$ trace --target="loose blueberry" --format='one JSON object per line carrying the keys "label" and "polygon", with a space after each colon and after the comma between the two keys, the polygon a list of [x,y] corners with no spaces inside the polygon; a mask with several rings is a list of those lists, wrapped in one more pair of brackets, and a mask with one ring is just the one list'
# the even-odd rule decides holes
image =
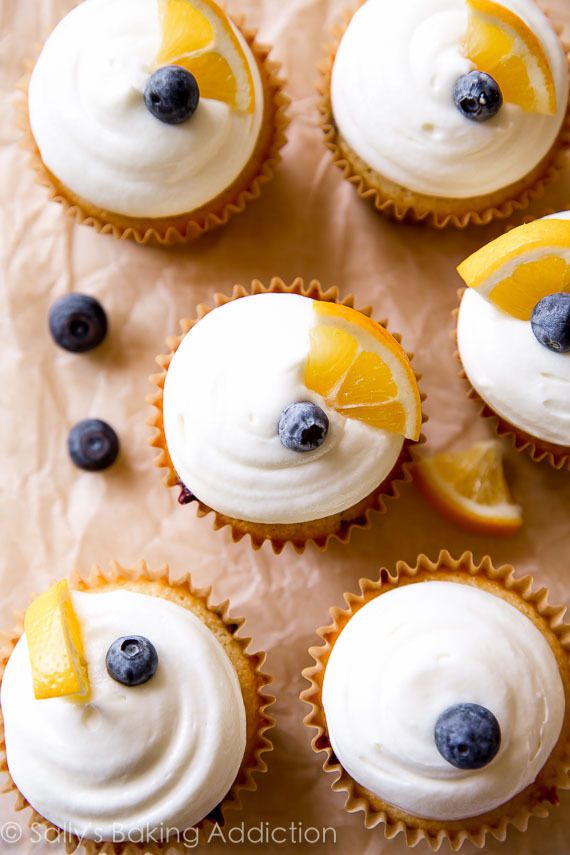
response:
{"label": "loose blueberry", "polygon": [[486,121],[496,115],[503,103],[502,93],[496,81],[488,74],[474,70],[460,77],[455,84],[453,96],[456,107],[468,119],[479,122]]}
{"label": "loose blueberry", "polygon": [[146,638],[142,636],[125,636],[119,638],[109,647],[106,657],[106,667],[111,678],[122,684],[130,687],[140,685],[149,681],[155,675],[158,665],[158,656],[154,645]]}
{"label": "loose blueberry", "polygon": [[459,769],[474,770],[488,765],[495,757],[500,747],[501,735],[499,723],[491,711],[484,707],[473,703],[460,703],[447,708],[439,717],[435,725],[434,738],[438,750],[447,762]]}
{"label": "loose blueberry", "polygon": [[116,459],[119,451],[119,441],[116,433],[107,423],[98,419],[86,419],[77,423],[69,433],[68,442],[68,448],[71,459],[79,468],[89,471],[99,471],[110,467]]}
{"label": "loose blueberry", "polygon": [[107,333],[107,318],[105,312],[99,302],[92,297],[84,294],[73,293],[62,297],[53,304],[49,313],[49,329],[56,344],[69,351],[78,353],[88,351],[98,346],[103,340]]}
{"label": "loose blueberry", "polygon": [[179,66],[164,66],[155,71],[149,79],[144,92],[144,98],[147,109],[159,120],[168,124],[180,124],[189,118],[196,110],[199,100],[199,90],[197,82],[193,74]]}
{"label": "loose blueberry", "polygon": [[548,295],[539,301],[534,308],[531,318],[531,325],[534,335],[540,343],[551,350],[561,353],[570,351],[570,293],[559,292]]}
{"label": "loose blueberry", "polygon": [[318,448],[325,440],[328,432],[329,422],[327,415],[321,408],[311,402],[298,402],[289,405],[281,414],[278,427],[280,441],[287,448],[299,452],[307,452]]}

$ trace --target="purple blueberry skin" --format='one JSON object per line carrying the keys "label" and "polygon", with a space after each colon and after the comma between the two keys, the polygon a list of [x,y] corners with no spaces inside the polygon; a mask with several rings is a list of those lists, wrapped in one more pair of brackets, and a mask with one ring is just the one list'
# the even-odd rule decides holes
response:
{"label": "purple blueberry skin", "polygon": [[495,80],[486,73],[474,70],[460,77],[456,82],[453,93],[454,102],[457,108],[465,118],[478,122],[486,121],[494,117],[502,106],[503,100],[501,91]]}
{"label": "purple blueberry skin", "polygon": [[558,353],[566,353],[570,351],[570,293],[558,292],[546,296],[537,303],[532,313],[531,320],[531,325],[534,335],[541,344],[549,349]]}
{"label": "purple blueberry skin", "polygon": [[145,104],[150,113],[162,122],[174,125],[179,124],[189,119],[198,107],[200,94],[198,84],[194,76],[187,70],[179,66],[172,65],[162,67],[156,70],[150,77],[145,88],[144,95]]}
{"label": "purple blueberry skin", "polygon": [[283,446],[291,450],[304,453],[315,450],[325,441],[328,432],[329,422],[327,415],[321,408],[310,402],[297,402],[289,405],[281,414],[278,425],[279,438]]}
{"label": "purple blueberry skin", "polygon": [[90,351],[99,345],[106,337],[108,326],[106,314],[100,303],[93,297],[77,293],[73,293],[64,296],[57,300],[52,306],[49,313],[49,329],[55,343],[70,352],[79,353]]}
{"label": "purple blueberry skin", "polygon": [[445,760],[456,768],[464,770],[474,770],[482,768],[491,762],[499,750],[501,742],[501,732],[499,724],[493,713],[483,706],[472,703],[459,703],[444,710],[437,720],[434,731],[434,738],[438,750]]}
{"label": "purple blueberry skin", "polygon": [[155,675],[158,665],[158,654],[153,644],[144,636],[125,636],[119,638],[110,645],[106,657],[106,666],[110,677],[121,684],[131,687],[141,685],[149,681]]}
{"label": "purple blueberry skin", "polygon": [[73,463],[79,468],[92,472],[104,470],[111,466],[116,460],[119,450],[119,441],[117,435],[111,426],[99,419],[86,419],[77,423],[69,433],[68,442],[68,450]]}

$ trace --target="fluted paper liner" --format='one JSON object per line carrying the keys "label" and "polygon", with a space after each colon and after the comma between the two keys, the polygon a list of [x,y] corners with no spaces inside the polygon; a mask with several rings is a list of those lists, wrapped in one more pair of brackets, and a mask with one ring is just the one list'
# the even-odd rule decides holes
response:
{"label": "fluted paper liner", "polygon": [[[502,438],[510,439],[516,451],[528,454],[534,462],[539,463],[543,462],[558,470],[570,470],[570,446],[565,447],[542,440],[523,431],[503,418],[491,408],[473,387],[463,366],[460,355],[457,342],[456,326],[459,309],[455,308],[453,312],[455,327],[452,334],[455,345],[454,356],[460,367],[459,376],[467,384],[467,394],[469,398],[477,402],[479,406],[479,415],[493,420],[495,434]],[[466,289],[462,288],[458,290],[458,298],[460,303]]]}
{"label": "fluted paper liner", "polygon": [[[319,549],[326,550],[331,537],[347,544],[353,527],[366,528],[371,524],[370,516],[373,511],[381,513],[386,512],[385,497],[399,497],[398,482],[408,482],[412,479],[409,464],[415,459],[414,448],[416,444],[406,439],[401,452],[391,472],[373,492],[356,504],[342,512],[313,521],[296,524],[265,524],[236,519],[217,512],[197,499],[193,502],[197,507],[197,515],[201,517],[210,513],[214,514],[214,530],[230,525],[233,542],[237,542],[248,534],[254,549],[259,549],[266,540],[270,541],[274,552],[279,554],[288,542],[300,554],[309,542],[313,542]],[[334,287],[324,290],[316,279],[305,285],[301,278],[296,278],[290,285],[275,276],[267,286],[255,279],[248,289],[236,284],[231,295],[215,294],[213,306],[199,304],[196,317],[180,321],[182,333],[166,340],[171,352],[156,358],[162,372],[151,376],[150,380],[158,390],[147,398],[155,411],[148,422],[155,430],[149,444],[159,451],[154,465],[167,471],[163,482],[168,487],[180,487],[181,483],[168,451],[164,430],[163,415],[163,391],[168,369],[174,354],[187,332],[205,315],[213,309],[231,301],[250,295],[268,293],[291,293],[354,308],[354,298],[350,295],[341,299],[338,289]],[[367,316],[371,315],[370,306],[358,311]],[[401,342],[401,335],[391,333],[397,341]],[[418,443],[424,442],[425,438],[421,434]],[[383,320],[380,324],[387,328],[387,323]],[[417,381],[421,377],[414,371]],[[409,360],[414,356],[408,353]]]}
{"label": "fluted paper liner", "polygon": [[[465,199],[451,199],[419,193],[408,189],[379,174],[365,163],[341,136],[335,124],[332,109],[330,89],[332,70],[339,44],[354,13],[366,0],[359,0],[355,10],[347,11],[332,33],[333,42],[325,47],[326,59],[319,65],[320,77],[318,85],[320,122],[325,138],[326,147],[332,152],[334,165],[341,169],[344,178],[356,187],[359,196],[371,202],[378,211],[398,221],[424,222],[435,229],[450,227],[462,229],[472,225],[486,225],[493,221],[511,217],[515,212],[525,210],[534,199],[540,198],[544,193],[546,185],[552,182],[568,164],[570,148],[570,99],[565,120],[556,141],[541,162],[522,179],[493,193]],[[564,42],[564,49],[570,61],[570,45]],[[557,34],[561,37],[561,28],[553,24]]]}
{"label": "fluted paper liner", "polygon": [[[256,775],[268,769],[262,754],[274,748],[266,733],[275,723],[267,708],[276,700],[264,690],[271,678],[261,670],[266,657],[264,652],[247,653],[251,638],[238,635],[245,619],[230,616],[228,600],[215,605],[211,603],[211,587],[195,588],[189,573],[173,580],[168,564],[152,571],[144,561],[133,568],[126,568],[112,561],[107,569],[95,565],[87,578],[73,572],[70,581],[70,589],[81,591],[111,590],[118,587],[150,595],[163,597],[193,612],[218,639],[235,668],[240,684],[246,710],[247,741],[243,760],[235,780],[224,799],[211,813],[195,826],[205,838],[216,822],[222,825],[226,822],[226,813],[241,809],[241,792],[257,790]],[[15,810],[19,812],[29,808],[31,812],[26,821],[30,828],[40,823],[54,839],[65,839],[66,852],[75,852],[81,845],[87,855],[163,855],[167,851],[188,852],[183,840],[160,843],[102,843],[91,840],[83,840],[58,828],[36,812],[17,788],[10,776],[7,764],[2,715],[0,709],[0,770],[8,780],[0,792],[14,792],[17,796]],[[18,616],[18,627],[6,637],[0,653],[0,687],[7,662],[23,630],[23,616]]]}
{"label": "fluted paper liner", "polygon": [[[381,825],[387,840],[402,834],[408,846],[413,847],[423,840],[436,852],[445,839],[456,852],[467,841],[482,849],[488,834],[503,842],[511,825],[524,832],[532,816],[547,817],[552,806],[558,803],[557,789],[570,789],[570,624],[564,623],[565,607],[553,607],[548,602],[548,592],[545,588],[535,589],[532,576],[516,577],[512,566],[506,564],[495,569],[488,555],[476,564],[471,552],[466,552],[456,559],[443,550],[434,562],[422,553],[413,567],[400,560],[393,575],[383,567],[377,580],[359,579],[360,594],[345,593],[346,609],[334,607],[330,610],[332,624],[317,630],[324,644],[308,649],[316,664],[304,669],[303,675],[310,685],[300,696],[311,708],[303,723],[317,732],[312,739],[313,751],[326,753],[323,770],[334,775],[332,789],[345,795],[344,807],[349,812],[363,811],[365,827],[372,829]],[[399,586],[434,579],[453,581],[480,587],[504,599],[528,617],[540,630],[548,641],[559,666],[566,699],[566,713],[559,740],[535,781],[520,793],[493,811],[463,820],[445,822],[416,817],[385,802],[352,779],[340,764],[331,747],[322,702],[322,685],[329,656],[337,638],[352,616],[367,602]]]}
{"label": "fluted paper liner", "polygon": [[131,239],[140,244],[154,243],[166,246],[187,243],[209,231],[227,223],[231,217],[243,211],[249,203],[260,196],[264,185],[273,178],[275,169],[280,159],[280,150],[286,143],[286,129],[289,123],[287,110],[290,100],[284,93],[285,80],[280,76],[280,65],[269,58],[270,48],[257,42],[257,31],[246,26],[242,20],[233,18],[252,51],[260,71],[265,106],[263,120],[254,152],[240,174],[228,188],[198,209],[177,216],[158,218],[134,218],[101,209],[80,198],[54,176],[43,162],[31,130],[27,102],[27,92],[33,64],[29,63],[28,73],[21,85],[25,98],[21,121],[24,133],[23,145],[29,153],[39,183],[48,188],[50,200],[61,203],[66,214],[80,224],[91,226],[98,232],[112,235],[118,239]]}

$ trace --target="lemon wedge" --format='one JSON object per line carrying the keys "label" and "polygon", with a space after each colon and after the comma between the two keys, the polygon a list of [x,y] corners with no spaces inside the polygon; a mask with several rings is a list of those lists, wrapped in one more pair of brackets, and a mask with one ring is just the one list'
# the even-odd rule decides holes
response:
{"label": "lemon wedge", "polygon": [[414,466],[414,480],[423,493],[446,518],[462,527],[477,533],[508,536],[515,533],[522,524],[521,508],[513,503],[504,474],[502,448],[499,441],[491,440],[478,443],[467,449],[457,452],[445,452],[423,460]]}
{"label": "lemon wedge", "polygon": [[504,101],[520,106],[524,111],[548,115],[556,114],[556,93],[554,81],[548,58],[540,41],[527,24],[511,10],[492,0],[467,0],[469,19],[465,53],[477,69],[491,75],[499,85]]}
{"label": "lemon wedge", "polygon": [[244,112],[253,112],[255,104],[254,83],[248,59],[230,21],[213,0],[159,0],[159,14],[162,36],[161,45],[155,61],[155,67],[172,64],[182,66],[193,74],[197,81],[201,97],[222,101],[234,109]]}
{"label": "lemon wedge", "polygon": [[467,286],[476,290],[482,296],[507,313],[522,320],[529,320],[536,304],[545,296],[559,292],[570,292],[570,220],[542,219],[515,228],[489,243],[470,256],[458,266],[457,270]]}
{"label": "lemon wedge", "polygon": [[44,699],[58,697],[76,696],[86,699],[89,693],[89,682],[87,666],[84,655],[80,624],[74,609],[67,581],[62,579],[33,601],[26,611],[24,622],[24,627],[32,670],[34,694],[37,699]]}
{"label": "lemon wedge", "polygon": [[310,332],[310,348],[304,374],[305,385],[322,396],[329,407],[347,418],[357,419],[375,428],[390,431],[415,440],[419,437],[421,426],[421,403],[417,383],[407,355],[395,338],[384,328],[356,310],[339,304],[317,301],[313,304],[318,319]]}

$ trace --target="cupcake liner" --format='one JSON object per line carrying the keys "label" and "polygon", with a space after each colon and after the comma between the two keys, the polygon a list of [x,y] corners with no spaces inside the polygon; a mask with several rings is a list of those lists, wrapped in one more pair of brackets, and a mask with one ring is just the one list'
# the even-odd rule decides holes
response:
{"label": "cupcake liner", "polygon": [[[385,497],[399,497],[398,482],[411,482],[410,464],[415,458],[415,445],[426,441],[422,433],[417,444],[406,439],[396,464],[385,480],[360,502],[340,513],[309,522],[294,524],[267,524],[250,522],[223,515],[196,499],[197,515],[202,517],[210,513],[214,514],[213,529],[219,529],[230,525],[232,541],[238,542],[247,534],[250,538],[252,548],[258,550],[267,539],[277,555],[288,542],[299,553],[303,552],[308,542],[312,542],[324,552],[332,538],[347,544],[353,528],[368,528],[371,523],[370,516],[373,511],[381,513],[386,512]],[[169,454],[164,432],[163,415],[163,392],[167,371],[174,354],[187,332],[209,311],[226,303],[252,294],[273,293],[293,293],[328,302],[354,307],[354,298],[350,295],[341,300],[337,287],[330,288],[325,291],[316,279],[305,285],[301,278],[297,278],[289,285],[275,276],[267,286],[255,279],[248,290],[236,284],[231,295],[215,294],[213,306],[199,305],[195,318],[180,321],[182,333],[166,340],[171,352],[156,358],[162,372],[150,376],[150,381],[158,390],[146,399],[156,410],[147,423],[156,430],[148,443],[159,452],[154,462],[156,467],[166,469],[164,484],[168,487],[182,486]],[[179,502],[184,505],[188,500],[183,487]],[[360,310],[366,317],[371,315],[370,306]],[[392,333],[397,341],[401,342],[401,335]],[[414,371],[417,381],[421,377]],[[413,359],[413,354],[408,353],[408,358]],[[384,319],[381,324],[388,327]]]}
{"label": "cupcake liner", "polygon": [[[495,568],[487,555],[477,564],[469,551],[455,559],[444,549],[434,562],[421,553],[413,567],[398,561],[394,575],[382,568],[377,580],[363,579],[359,581],[360,594],[345,593],[346,608],[331,607],[332,624],[317,630],[324,644],[308,649],[315,664],[303,670],[303,675],[310,685],[299,697],[311,708],[304,720],[305,725],[316,731],[311,744],[315,753],[325,752],[323,770],[334,775],[332,789],[345,794],[344,808],[349,812],[363,811],[365,826],[370,829],[381,825],[387,840],[403,833],[407,846],[413,847],[423,840],[436,852],[446,839],[452,850],[457,852],[466,841],[483,849],[487,834],[503,842],[511,825],[524,832],[532,816],[547,817],[552,805],[558,804],[557,789],[570,789],[570,625],[564,622],[565,607],[555,607],[548,604],[548,592],[545,588],[535,589],[532,576],[516,577],[510,564]],[[384,802],[353,780],[343,768],[334,754],[329,739],[321,694],[324,675],[329,656],[338,636],[351,617],[368,601],[398,586],[424,581],[435,577],[441,580],[449,580],[482,587],[508,601],[533,621],[546,637],[558,662],[566,694],[566,715],[559,741],[534,783],[494,811],[463,820],[444,822],[418,818]]]}
{"label": "cupcake liner", "polygon": [[287,142],[286,131],[289,121],[287,110],[290,100],[284,93],[285,80],[280,73],[281,66],[269,58],[270,47],[257,43],[257,31],[246,26],[241,19],[232,18],[246,40],[256,60],[261,75],[265,102],[264,116],[254,152],[240,174],[226,190],[199,208],[177,216],[158,218],[132,218],[101,209],[76,195],[53,175],[43,162],[30,127],[27,100],[27,94],[33,63],[28,63],[27,73],[20,87],[24,94],[21,123],[24,134],[23,145],[28,152],[39,183],[48,188],[50,200],[61,203],[66,214],[80,224],[91,226],[98,232],[112,235],[118,239],[131,239],[142,245],[152,243],[167,246],[188,243],[207,232],[227,223],[231,217],[243,211],[249,203],[261,195],[263,185],[272,179],[280,157],[280,150]]}
{"label": "cupcake liner", "polygon": [[[216,605],[210,603],[212,588],[195,588],[189,573],[173,580],[168,564],[154,571],[142,561],[133,568],[126,568],[112,561],[107,569],[95,565],[86,578],[74,572],[70,578],[71,590],[89,591],[120,586],[132,590],[163,597],[190,610],[200,618],[223,645],[237,672],[246,707],[256,704],[256,716],[248,716],[246,749],[243,760],[235,780],[222,802],[206,817],[195,826],[204,837],[216,822],[221,826],[226,822],[226,813],[242,808],[241,796],[244,791],[255,791],[257,787],[256,775],[267,771],[267,765],[262,755],[274,748],[266,732],[276,724],[267,710],[276,699],[264,691],[271,678],[261,670],[267,655],[263,652],[247,653],[252,638],[237,635],[245,620],[230,616],[228,599]],[[0,709],[0,772],[5,774],[7,782],[0,792],[16,793],[15,810],[19,812],[29,807],[28,827],[35,827],[39,822],[54,839],[65,840],[66,852],[74,852],[82,846],[87,855],[164,855],[167,851],[188,852],[182,839],[159,843],[116,843],[85,840],[61,830],[38,813],[18,790],[10,775],[7,763],[3,721]],[[23,631],[23,615],[18,615],[16,628],[4,640],[0,654],[0,687],[7,662]],[[234,644],[228,646],[229,633]]]}
{"label": "cupcake liner", "polygon": [[[318,66],[321,75],[318,86],[320,122],[325,138],[325,145],[332,152],[334,165],[341,169],[344,178],[355,186],[359,196],[371,202],[378,211],[398,221],[423,222],[429,226],[440,230],[449,227],[460,229],[473,225],[487,225],[493,221],[509,218],[516,212],[528,208],[531,202],[544,194],[546,185],[550,183],[568,166],[570,147],[570,98],[566,117],[560,132],[550,151],[537,166],[522,179],[494,193],[462,200],[449,199],[414,192],[390,180],[371,169],[351,148],[341,136],[334,122],[330,93],[331,74],[338,47],[354,13],[366,0],[360,0],[355,10],[346,12],[342,20],[334,29],[332,43],[326,46],[326,59]],[[564,48],[570,62],[570,45],[563,41]],[[552,23],[560,38],[563,29]]]}
{"label": "cupcake liner", "polygon": [[[516,451],[528,454],[534,462],[539,463],[543,462],[558,470],[570,470],[570,448],[547,442],[531,435],[523,431],[503,418],[491,408],[473,387],[463,366],[458,348],[456,327],[459,308],[454,308],[453,313],[455,324],[452,334],[455,346],[454,357],[460,367],[459,376],[468,386],[467,396],[479,404],[479,416],[494,420],[494,430],[497,436],[510,439]],[[459,304],[466,289],[462,288],[457,291]]]}

